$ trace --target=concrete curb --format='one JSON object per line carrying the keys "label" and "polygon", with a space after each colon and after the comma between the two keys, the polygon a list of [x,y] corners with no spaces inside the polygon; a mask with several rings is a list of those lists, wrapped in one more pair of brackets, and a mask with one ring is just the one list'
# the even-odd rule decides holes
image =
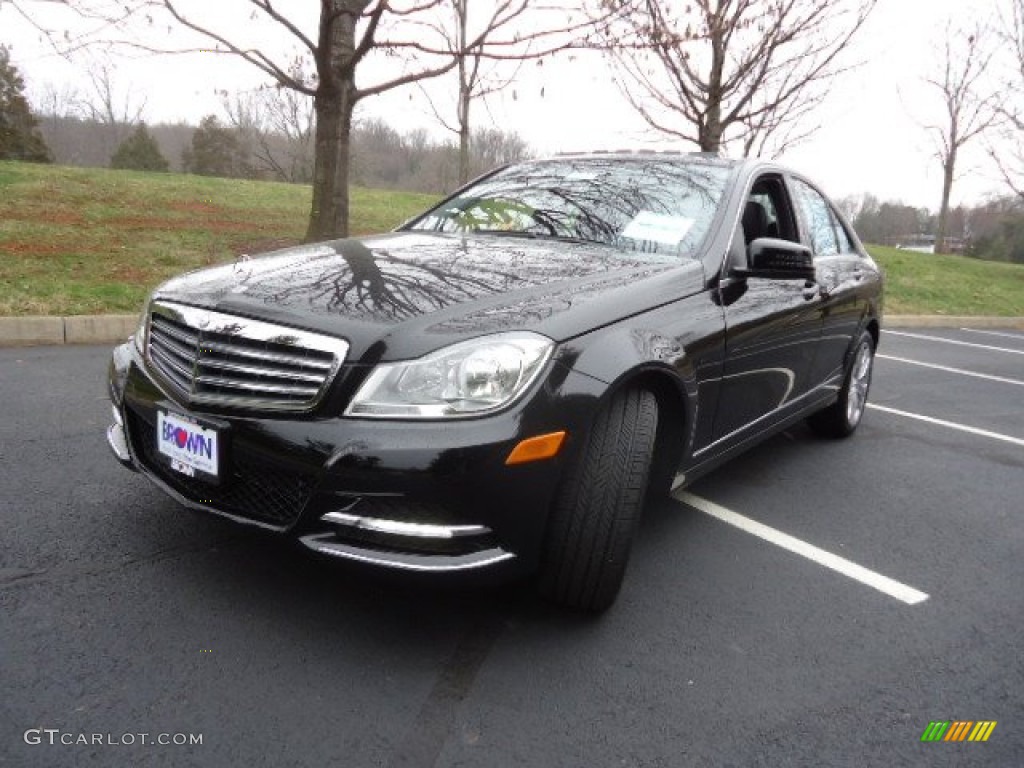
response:
{"label": "concrete curb", "polygon": [[0,317],[0,347],[13,347],[76,344],[110,344],[126,340],[134,331],[138,323],[138,315],[83,315],[65,317],[49,316]]}
{"label": "concrete curb", "polygon": [[999,328],[1024,330],[1024,317],[968,316],[916,315],[885,315],[882,322],[883,328],[906,328],[910,327],[927,328],[952,328],[971,327],[977,329]]}
{"label": "concrete curb", "polygon": [[[139,318],[134,315],[84,315],[62,317],[50,316],[0,317],[0,347],[14,347],[74,344],[114,344],[124,341],[134,332]],[[883,321],[883,328],[958,328],[963,327],[986,328],[999,328],[1024,330],[1024,317],[958,316],[923,315],[886,315]]]}

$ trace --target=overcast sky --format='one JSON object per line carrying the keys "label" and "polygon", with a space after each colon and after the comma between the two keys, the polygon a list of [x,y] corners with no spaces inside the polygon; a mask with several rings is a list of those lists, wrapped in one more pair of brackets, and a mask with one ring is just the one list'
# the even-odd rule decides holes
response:
{"label": "overcast sky", "polygon": [[[923,84],[922,78],[939,70],[942,38],[948,21],[964,24],[983,18],[995,19],[1000,0],[880,0],[871,18],[856,40],[853,55],[864,64],[838,81],[817,117],[823,128],[781,158],[819,181],[834,198],[869,191],[877,197],[937,209],[942,178],[931,140],[922,126],[939,119],[941,104],[936,91]],[[475,122],[518,132],[541,154],[578,150],[638,148],[693,149],[649,134],[611,81],[610,71],[596,54],[580,54],[572,61],[524,64],[513,86],[476,107]],[[195,124],[206,113],[223,113],[215,91],[253,88],[266,81],[254,68],[226,57],[204,54],[183,56],[118,59],[115,84],[137,100],[146,99],[145,118],[149,123],[184,120]],[[73,65],[54,55],[35,30],[0,0],[0,41],[12,47],[14,60],[28,81],[30,95],[36,98],[47,88],[84,87],[81,57]],[[413,87],[362,102],[362,114],[381,117],[402,131],[422,126],[444,136],[421,91]],[[988,166],[983,143],[978,142],[963,155],[952,202],[974,203],[1003,191],[993,169]],[[42,24],[61,27],[60,8],[41,0],[27,2]],[[251,28],[249,32],[267,46],[280,45],[281,36],[270,29]],[[230,0],[220,0],[216,7],[207,1],[203,14],[229,14]],[[316,23],[316,4],[309,2],[312,16],[305,20],[307,27]],[[450,80],[431,85],[434,91],[453,87]]]}

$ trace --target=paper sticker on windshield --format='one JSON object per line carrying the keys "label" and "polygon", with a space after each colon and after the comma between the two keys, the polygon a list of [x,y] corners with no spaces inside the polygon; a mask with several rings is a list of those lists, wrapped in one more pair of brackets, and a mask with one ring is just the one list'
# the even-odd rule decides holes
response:
{"label": "paper sticker on windshield", "polygon": [[693,220],[685,217],[641,211],[634,218],[622,231],[621,235],[631,239],[655,242],[670,245],[677,245],[686,235],[694,224]]}

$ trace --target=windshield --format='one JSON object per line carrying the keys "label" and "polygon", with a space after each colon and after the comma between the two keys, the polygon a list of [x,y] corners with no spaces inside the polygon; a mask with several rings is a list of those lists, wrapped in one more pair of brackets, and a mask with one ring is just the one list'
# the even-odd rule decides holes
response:
{"label": "windshield", "polygon": [[727,166],[670,159],[611,157],[557,160],[513,166],[500,171],[459,193],[411,224],[408,229],[450,233],[485,233],[509,236],[563,239],[604,244],[629,251],[677,256],[692,256],[702,244],[721,200],[730,170]]}

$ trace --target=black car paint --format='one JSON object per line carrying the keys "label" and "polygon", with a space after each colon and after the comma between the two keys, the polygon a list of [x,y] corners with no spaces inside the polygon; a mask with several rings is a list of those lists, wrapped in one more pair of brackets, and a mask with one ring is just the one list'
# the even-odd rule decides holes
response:
{"label": "black car paint", "polygon": [[[156,293],[160,298],[336,335],[341,327],[351,346],[350,360],[375,363],[414,358],[463,339],[504,330],[528,328],[560,342],[591,329],[644,311],[654,303],[669,302],[683,293],[700,291],[704,283],[699,262],[681,264],[665,259],[626,254],[604,245],[566,244],[522,239],[399,232],[365,239],[328,242],[291,251],[190,274],[164,284]],[[505,263],[495,264],[491,251],[500,247]]]}
{"label": "black car paint", "polygon": [[[509,551],[520,553],[536,550],[543,532],[543,519],[530,511],[547,508],[566,458],[561,456],[552,461],[505,468],[505,456],[523,435],[535,433],[542,425],[556,419],[574,434],[582,434],[592,414],[586,404],[600,397],[599,382],[552,363],[552,370],[534,397],[495,417],[469,420],[442,427],[435,423],[402,423],[348,419],[341,424],[331,417],[300,421],[276,418],[229,417],[230,452],[245,448],[274,456],[274,461],[287,461],[293,470],[316,475],[318,488],[302,516],[289,526],[263,526],[303,534],[315,529],[320,515],[348,507],[353,497],[406,499],[443,508],[449,524],[483,523],[503,533],[503,542]],[[124,395],[124,408],[130,419],[154,421],[156,407],[184,410],[147,378],[140,376],[142,362],[133,351],[133,372]],[[146,473],[175,498],[194,509],[211,509],[204,501],[184,496],[164,476],[154,475],[151,469]]]}
{"label": "black car paint", "polygon": [[[663,482],[678,472],[689,482],[765,436],[834,400],[854,341],[865,328],[877,338],[881,312],[880,274],[858,241],[856,256],[823,260],[815,283],[734,276],[727,260],[743,207],[756,174],[789,172],[768,164],[742,163],[735,166],[728,194],[709,229],[699,259],[676,262],[626,253],[599,245],[399,231],[378,237],[310,246],[176,278],[157,290],[157,298],[341,336],[351,343],[350,354],[325,399],[308,418],[249,414],[225,408],[196,412],[226,424],[230,452],[246,449],[314,476],[316,489],[301,515],[287,525],[268,526],[302,535],[324,529],[319,516],[357,500],[387,500],[392,514],[400,516],[405,502],[412,521],[423,503],[452,523],[481,523],[491,528],[500,547],[516,556],[489,569],[504,574],[527,573],[537,566],[549,508],[563,473],[578,453],[596,413],[614,392],[640,382],[657,393],[661,415],[655,476]],[[451,422],[393,422],[341,417],[345,406],[376,362],[413,359],[461,339],[509,329],[538,331],[557,342],[556,354],[532,390],[500,414]],[[115,354],[112,372],[114,402],[130,420],[153,421],[157,406],[190,413],[151,375],[137,349],[130,343]],[[510,468],[503,461],[520,439],[562,429],[570,436],[556,458]],[[139,459],[137,439],[129,441],[133,464],[188,507],[218,510],[216,506],[183,494]],[[491,248],[513,255],[516,269],[497,268],[487,259]],[[380,289],[382,278],[406,280],[401,298]],[[395,551],[389,564],[400,566],[404,554]]]}

